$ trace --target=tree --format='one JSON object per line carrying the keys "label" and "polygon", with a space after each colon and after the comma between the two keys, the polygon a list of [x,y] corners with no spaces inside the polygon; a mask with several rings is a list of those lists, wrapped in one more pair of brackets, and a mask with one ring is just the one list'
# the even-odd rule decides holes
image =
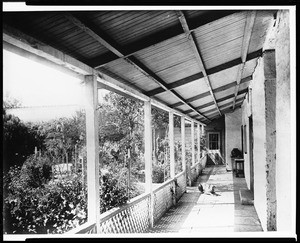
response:
{"label": "tree", "polygon": [[22,165],[23,163],[29,155],[34,153],[35,147],[41,147],[43,139],[36,133],[34,129],[27,126],[17,117],[13,115],[7,114],[4,111],[3,118],[3,152],[4,166],[3,168],[6,173],[10,167],[16,165]]}
{"label": "tree", "polygon": [[22,104],[21,103],[18,99],[14,98],[9,95],[6,95],[3,101],[3,109],[6,110],[8,109],[21,107]]}

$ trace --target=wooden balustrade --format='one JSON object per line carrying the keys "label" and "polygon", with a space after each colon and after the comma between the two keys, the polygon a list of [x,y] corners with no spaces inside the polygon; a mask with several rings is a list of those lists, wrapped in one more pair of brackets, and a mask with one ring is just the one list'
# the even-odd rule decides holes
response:
{"label": "wooden balustrade", "polygon": [[[118,208],[114,208],[100,215],[100,227],[99,232],[104,234],[117,233],[143,233],[150,227],[149,221],[150,193],[145,193],[134,198],[124,205]],[[173,204],[174,196],[177,202],[181,196],[182,196],[186,189],[185,177],[185,173],[181,172],[173,178],[161,184],[160,186],[153,190],[154,200],[154,221],[157,221]],[[96,223],[88,222],[66,233],[67,234],[85,234],[96,233],[95,229]]]}

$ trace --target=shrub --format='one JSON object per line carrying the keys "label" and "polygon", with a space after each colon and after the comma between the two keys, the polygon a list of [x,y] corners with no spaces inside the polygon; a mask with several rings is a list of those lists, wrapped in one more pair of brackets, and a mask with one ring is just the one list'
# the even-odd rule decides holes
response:
{"label": "shrub", "polygon": [[120,206],[127,202],[128,198],[127,195],[126,188],[122,183],[118,183],[117,179],[114,175],[114,173],[108,171],[102,175],[101,178],[100,197],[101,213],[102,213],[114,207]]}
{"label": "shrub", "polygon": [[[64,179],[55,182],[51,181],[48,183],[38,187],[27,187],[28,180],[20,179],[27,170],[13,167],[5,178],[6,192],[7,195],[4,200],[4,231],[7,233],[18,233],[16,234],[33,233],[45,234],[48,233],[63,233],[68,231],[85,222],[87,218],[87,194],[85,185],[82,182],[82,178],[78,176],[74,176],[70,180]],[[119,183],[117,174],[112,172],[107,172],[100,177],[100,197],[101,213],[102,213],[114,207],[120,206],[127,202],[128,198],[125,184]]]}
{"label": "shrub", "polygon": [[22,190],[16,190],[15,193],[11,193],[4,199],[5,215],[5,219],[4,224],[6,233],[38,233],[42,234],[49,233],[63,233],[85,222],[86,220],[86,193],[82,186],[81,178],[75,177],[70,181],[62,180],[58,182],[48,184],[43,187],[31,188],[22,188]]}
{"label": "shrub", "polygon": [[21,171],[21,180],[29,187],[36,188],[43,185],[44,184],[49,181],[51,177],[52,169],[50,159],[46,156],[42,156],[30,155],[26,160],[23,165]]}
{"label": "shrub", "polygon": [[163,183],[164,181],[164,170],[163,165],[153,165],[153,176],[152,174],[153,183]]}

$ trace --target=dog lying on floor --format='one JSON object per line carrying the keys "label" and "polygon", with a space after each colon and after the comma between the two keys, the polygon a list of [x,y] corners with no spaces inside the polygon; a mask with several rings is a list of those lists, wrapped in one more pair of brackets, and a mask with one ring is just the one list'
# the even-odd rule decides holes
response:
{"label": "dog lying on floor", "polygon": [[213,185],[211,185],[207,183],[202,183],[201,185],[201,182],[198,186],[199,191],[204,194],[216,196],[221,196],[215,192],[215,186]]}

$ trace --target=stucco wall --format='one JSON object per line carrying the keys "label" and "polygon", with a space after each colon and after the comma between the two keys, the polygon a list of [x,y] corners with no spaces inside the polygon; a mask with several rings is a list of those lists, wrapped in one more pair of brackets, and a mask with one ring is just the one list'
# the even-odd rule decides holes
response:
{"label": "stucco wall", "polygon": [[233,148],[237,148],[241,151],[241,135],[242,115],[242,109],[241,108],[237,109],[232,113],[229,113],[225,114],[225,145],[226,143],[225,150],[225,158],[226,164],[229,163],[229,168],[231,168],[230,163],[231,163],[231,159],[230,155]]}
{"label": "stucco wall", "polygon": [[[244,153],[245,165],[245,176],[248,189],[250,189],[250,153],[249,130],[249,117],[252,113],[253,123],[253,159],[254,181],[254,204],[257,212],[262,224],[264,231],[276,230],[276,182],[275,178],[276,172],[276,124],[275,119],[276,109],[276,91],[275,86],[276,82],[275,59],[275,54],[274,50],[266,50],[261,58],[259,58],[257,64],[250,87],[251,93],[250,97],[248,92],[242,106],[242,122],[246,127],[247,153]],[[252,103],[252,107],[250,107],[251,101]]]}
{"label": "stucco wall", "polygon": [[[243,153],[244,159],[244,171],[247,188],[250,189],[250,162],[249,153],[249,142],[247,142],[247,146],[246,150],[245,147]],[[246,97],[241,108],[242,110],[242,124],[243,126],[246,125],[246,127],[249,131],[249,122],[248,117],[253,113],[249,113],[250,109],[250,105],[248,102],[247,96],[249,95],[249,92],[246,96]],[[249,132],[247,132],[246,135],[246,140],[249,141]],[[251,87],[251,84],[248,86]],[[247,151],[247,153],[244,152]]]}
{"label": "stucco wall", "polygon": [[[264,84],[264,73],[263,58],[260,58],[253,74],[252,87],[252,106],[253,128],[253,141],[254,139],[253,148],[254,174],[254,205],[261,222],[262,226],[265,231],[267,230],[267,209],[266,186],[266,151],[265,147],[266,139],[265,101]],[[243,120],[247,127],[249,126],[248,121],[248,117],[244,115]],[[249,168],[249,160],[247,155],[246,167]],[[249,174],[247,169],[247,174],[249,179]],[[248,184],[249,180],[247,178]],[[247,136],[249,135],[247,132]]]}
{"label": "stucco wall", "polygon": [[[276,139],[277,143],[276,154],[276,165],[277,169],[276,171],[277,217],[277,231],[285,231],[292,230],[296,214],[290,210],[295,209],[295,205],[292,201],[291,193],[292,183],[292,172],[291,163],[296,163],[291,161],[291,133],[290,129],[291,123],[290,84],[290,42],[289,35],[290,37],[289,18],[289,10],[284,11],[279,11],[277,16],[278,20],[276,35],[276,71],[277,75],[276,88],[277,95],[276,100]],[[294,227],[293,230],[295,232]]]}

